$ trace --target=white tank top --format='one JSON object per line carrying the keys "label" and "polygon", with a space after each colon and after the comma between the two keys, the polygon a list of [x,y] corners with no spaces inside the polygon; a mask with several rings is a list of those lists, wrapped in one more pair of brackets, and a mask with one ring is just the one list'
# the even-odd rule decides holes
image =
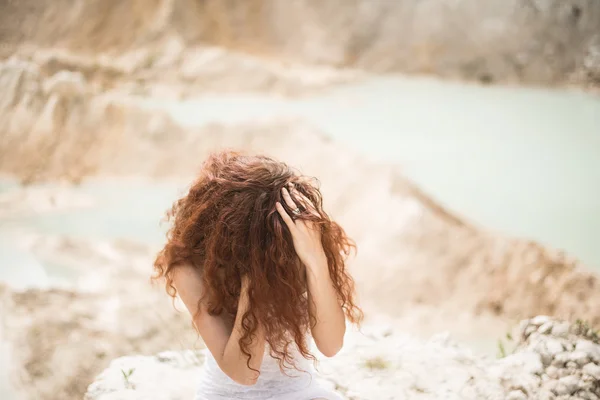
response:
{"label": "white tank top", "polygon": [[343,400],[341,396],[332,391],[326,389],[319,384],[317,374],[311,360],[304,359],[295,346],[295,350],[292,354],[294,358],[297,369],[288,369],[285,374],[280,371],[278,360],[270,356],[267,344],[262,365],[260,369],[260,375],[255,385],[247,386],[236,383],[223,372],[208,349],[205,350],[205,362],[195,400],[223,400],[227,399],[254,400],[310,400],[314,399]]}

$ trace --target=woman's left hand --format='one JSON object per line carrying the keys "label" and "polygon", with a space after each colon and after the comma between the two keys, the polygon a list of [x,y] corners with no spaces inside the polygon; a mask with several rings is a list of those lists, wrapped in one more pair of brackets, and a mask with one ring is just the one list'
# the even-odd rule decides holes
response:
{"label": "woman's left hand", "polygon": [[[277,210],[288,227],[292,236],[294,247],[298,256],[307,269],[321,268],[323,265],[327,266],[327,259],[322,244],[320,227],[310,220],[298,219],[294,220],[286,211],[281,203],[277,202],[276,205]],[[288,207],[296,213],[301,212],[297,204],[292,198],[289,191],[284,187],[282,190],[282,196]],[[300,196],[303,204],[308,212],[316,213],[311,202],[292,188],[292,192],[296,197]]]}

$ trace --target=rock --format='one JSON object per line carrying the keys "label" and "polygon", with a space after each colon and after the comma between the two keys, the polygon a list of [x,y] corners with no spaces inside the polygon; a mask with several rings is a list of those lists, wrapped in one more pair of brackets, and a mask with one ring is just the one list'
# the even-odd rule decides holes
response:
{"label": "rock", "polygon": [[566,368],[570,370],[573,370],[577,368],[578,366],[578,364],[576,362],[572,361],[568,361],[566,364]]}
{"label": "rock", "polygon": [[589,363],[582,367],[582,372],[592,377],[598,381],[600,381],[600,365],[598,365],[593,363]]}
{"label": "rock", "polygon": [[528,329],[531,325],[531,324],[530,320],[526,319],[520,321],[518,327],[518,331],[522,339],[526,339],[528,335],[532,332],[530,330],[528,333]]}
{"label": "rock", "polygon": [[544,390],[550,392],[555,392],[558,382],[558,380],[549,380],[551,381],[545,382],[542,386],[542,390]]}
{"label": "rock", "polygon": [[565,366],[565,364],[569,361],[570,357],[568,353],[560,353],[555,356],[552,362],[553,366],[561,368]]}
{"label": "rock", "polygon": [[575,371],[565,368],[561,369],[559,369],[558,372],[559,378],[561,378],[572,375],[572,373]]}
{"label": "rock", "polygon": [[[558,353],[552,363],[544,369],[542,355],[533,349],[546,349],[548,342],[563,340],[565,344],[579,339],[575,337],[557,340],[551,333],[532,338],[537,344],[531,348],[527,338],[517,343],[515,352],[501,359],[493,360],[476,357],[446,336],[438,335],[426,342],[400,335],[395,330],[386,328],[382,325],[363,327],[364,334],[351,331],[347,335],[346,346],[337,357],[320,360],[320,370],[325,372],[326,384],[343,389],[348,398],[357,398],[390,399],[390,393],[408,393],[408,399],[418,399],[417,393],[427,393],[433,398],[520,400],[528,399],[553,400],[596,399],[594,392],[600,367],[593,363],[579,364],[586,356],[579,351]],[[167,393],[172,386],[188,376],[186,371],[181,378],[175,371],[164,371],[168,367],[180,371],[199,366],[186,364],[186,358],[176,353],[167,352],[154,357],[125,357],[112,363],[108,370],[102,373],[89,389],[85,400],[111,400],[116,399],[143,400],[152,393],[152,399],[182,399],[184,388],[176,393]],[[377,369],[356,368],[356,354],[365,359],[382,359],[389,360],[385,368]],[[121,370],[129,371],[132,367],[135,371],[128,385],[123,380]],[[127,386],[135,385],[136,391]],[[581,344],[580,348],[586,348],[587,344]],[[142,367],[148,363],[148,370]],[[385,331],[385,335],[375,333]]]}
{"label": "rock", "polygon": [[575,349],[584,353],[586,353],[589,358],[596,363],[600,363],[600,345],[593,343],[592,341],[580,339],[576,343]]}
{"label": "rock", "polygon": [[531,324],[538,326],[538,327],[543,325],[550,321],[552,319],[548,316],[542,315],[532,318],[530,321]]}
{"label": "rock", "polygon": [[570,395],[574,393],[578,388],[578,380],[575,376],[569,375],[559,379],[558,384],[556,388],[557,395],[566,395],[566,394]]}
{"label": "rock", "polygon": [[553,392],[549,390],[542,388],[537,395],[537,399],[540,400],[554,400],[555,398],[555,396]]}
{"label": "rock", "polygon": [[541,351],[540,354],[541,360],[544,366],[545,367],[549,366],[552,362],[553,358],[553,356],[545,351]]}
{"label": "rock", "polygon": [[531,324],[529,325],[527,325],[524,330],[524,337],[526,338],[530,336],[535,332],[537,332],[537,328],[538,329],[535,325]]}
{"label": "rock", "polygon": [[545,343],[548,351],[551,355],[556,355],[563,352],[565,349],[561,342],[557,339],[551,338],[552,339],[548,339]]}
{"label": "rock", "polygon": [[551,333],[552,333],[552,336],[563,338],[567,338],[569,333],[570,325],[572,325],[568,322],[561,322],[553,325]]}
{"label": "rock", "polygon": [[513,392],[512,390],[506,398],[506,400],[527,400],[527,396],[526,395],[523,391],[519,390],[514,390]]}
{"label": "rock", "polygon": [[552,379],[558,379],[559,377],[558,372],[558,368],[557,368],[554,366],[550,366],[546,368],[545,373]]}
{"label": "rock", "polygon": [[547,334],[551,332],[553,327],[553,323],[552,321],[548,321],[539,327],[537,331],[542,334]]}
{"label": "rock", "polygon": [[[164,352],[154,357],[140,356],[124,357],[114,360],[110,365],[89,387],[84,398],[85,400],[100,399],[126,399],[183,400],[193,398],[195,388],[203,360],[203,354],[189,351],[182,352]],[[163,386],[165,382],[178,382],[166,391]],[[125,379],[124,374],[129,375]]]}
{"label": "rock", "polygon": [[588,363],[590,359],[587,353],[583,351],[578,350],[571,353],[570,353],[569,357],[572,362],[576,363],[577,366],[581,367]]}

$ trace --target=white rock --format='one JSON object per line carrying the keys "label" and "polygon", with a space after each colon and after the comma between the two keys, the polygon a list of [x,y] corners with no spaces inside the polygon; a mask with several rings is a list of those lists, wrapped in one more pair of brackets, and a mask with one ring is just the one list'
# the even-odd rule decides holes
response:
{"label": "white rock", "polygon": [[526,319],[528,320],[521,320],[518,327],[518,332],[520,333],[521,337],[525,338],[528,334],[529,333],[526,333],[527,330],[530,325],[530,320]]}
{"label": "white rock", "polygon": [[567,395],[565,396],[567,396],[571,394],[565,384],[558,382],[554,388],[554,392],[559,396]]}
{"label": "white rock", "polygon": [[549,338],[545,343],[549,353],[553,355],[556,355],[563,352],[565,350],[563,345],[562,344],[559,340],[553,338]]}
{"label": "white rock", "polygon": [[582,368],[582,372],[594,378],[599,381],[600,381],[600,366],[593,363],[588,363]]}
{"label": "white rock", "polygon": [[540,326],[551,320],[552,319],[548,316],[541,315],[535,317],[530,320],[531,324],[535,325]]}
{"label": "white rock", "polygon": [[575,348],[577,351],[581,351],[586,353],[590,359],[597,363],[600,363],[600,345],[595,344],[588,340],[581,339],[577,341]]}
{"label": "white rock", "polygon": [[506,399],[507,400],[527,400],[527,397],[523,391],[519,390],[514,390],[510,392]]}
{"label": "white rock", "polygon": [[554,360],[552,361],[552,365],[561,368],[565,366],[565,365],[569,360],[569,353],[561,353],[554,356]]}
{"label": "white rock", "polygon": [[536,353],[532,352],[524,352],[520,353],[516,353],[499,361],[499,364],[503,364],[506,368],[512,370],[525,372],[532,375],[541,375],[544,370],[540,355]]}
{"label": "white rock", "polygon": [[553,360],[553,359],[552,355],[544,351],[538,353],[540,353],[541,360],[544,366],[547,366],[551,364]]}
{"label": "white rock", "polygon": [[558,373],[558,368],[557,368],[554,366],[550,366],[546,368],[546,371],[545,371],[548,376],[553,379],[557,379],[559,378]]}
{"label": "white rock", "polygon": [[560,395],[568,394],[572,394],[578,389],[579,385],[578,386],[579,381],[576,376],[569,375],[559,379],[556,391]]}
{"label": "white rock", "polygon": [[547,334],[551,332],[553,328],[553,323],[552,321],[548,321],[539,327],[537,331],[542,334]]}
{"label": "white rock", "polygon": [[537,399],[540,400],[554,400],[555,398],[555,396],[553,392],[549,390],[542,388],[537,395]]}
{"label": "white rock", "polygon": [[524,337],[529,337],[532,333],[537,332],[537,326],[531,324],[526,326],[523,332],[524,332]]}
{"label": "white rock", "polygon": [[549,380],[551,381],[545,382],[542,386],[542,390],[549,391],[547,392],[552,392],[556,391],[556,389],[558,382],[557,380]]}
{"label": "white rock", "polygon": [[568,361],[566,364],[566,368],[570,370],[576,370],[574,369],[578,368],[578,364],[576,362],[572,361]]}
{"label": "white rock", "polygon": [[587,364],[590,360],[590,359],[587,353],[582,351],[576,350],[578,351],[571,352],[569,356],[570,360],[576,363],[580,367]]}
{"label": "white rock", "polygon": [[[170,352],[161,353],[155,357],[138,356],[124,357],[113,360],[108,368],[101,374],[96,379],[89,387],[85,396],[85,400],[96,399],[108,400],[115,399],[131,400],[136,399],[158,399],[181,400],[193,398],[198,375],[201,373],[200,364],[202,360],[202,355],[191,351],[181,352],[182,353]],[[163,387],[166,382],[178,382],[170,386],[168,395]],[[123,371],[129,373],[130,377],[124,378]]]}
{"label": "white rock", "polygon": [[593,391],[586,391],[584,392],[579,392],[578,395],[578,399],[587,400],[600,400],[600,397],[592,392]]}
{"label": "white rock", "polygon": [[569,322],[562,322],[560,323],[554,324],[551,331],[552,335],[558,337],[567,338],[569,334],[570,324]]}

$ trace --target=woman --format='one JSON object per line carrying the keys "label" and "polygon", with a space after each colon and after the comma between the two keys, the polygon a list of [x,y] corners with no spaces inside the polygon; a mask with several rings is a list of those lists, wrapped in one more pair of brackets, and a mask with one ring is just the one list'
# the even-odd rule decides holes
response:
{"label": "woman", "polygon": [[341,228],[323,211],[321,193],[304,177],[297,174],[285,164],[260,156],[246,156],[230,152],[213,154],[205,163],[200,175],[186,196],[177,201],[168,215],[173,222],[166,244],[155,261],[155,278],[165,278],[168,295],[179,296],[192,316],[193,324],[207,346],[207,358],[196,400],[228,399],[319,400],[339,399],[338,395],[324,390],[315,380],[315,371],[311,362],[316,360],[309,350],[309,335],[313,338],[319,351],[330,358],[342,348],[346,319],[358,323],[363,315],[354,300],[354,282],[346,270],[345,261],[354,245]]}

